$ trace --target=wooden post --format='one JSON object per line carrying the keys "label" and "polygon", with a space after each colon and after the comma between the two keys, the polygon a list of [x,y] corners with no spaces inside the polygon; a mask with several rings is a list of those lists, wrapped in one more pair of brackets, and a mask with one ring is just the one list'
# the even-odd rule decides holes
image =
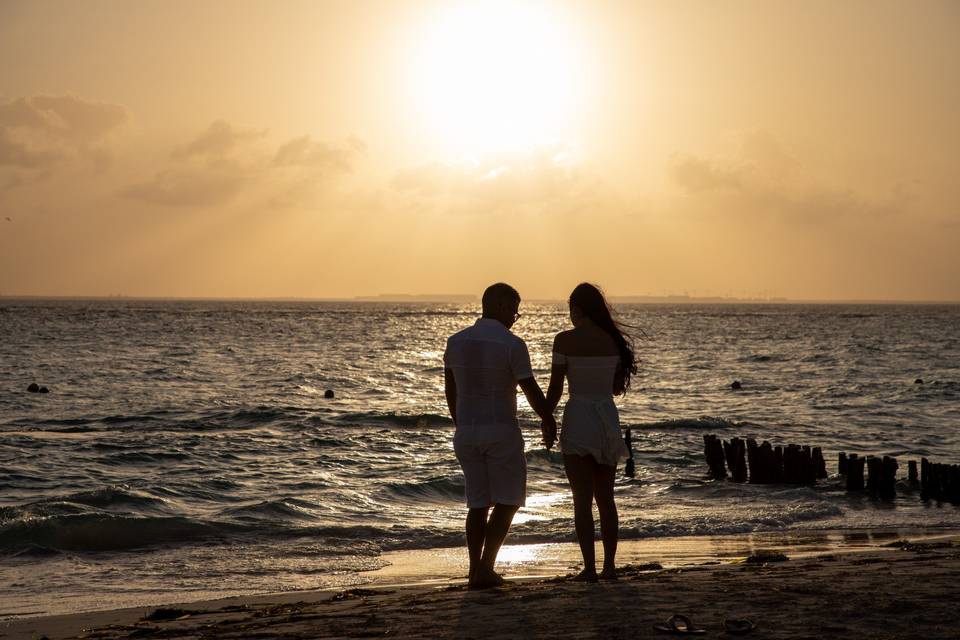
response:
{"label": "wooden post", "polygon": [[807,445],[803,445],[801,449],[801,480],[803,484],[815,484],[817,476],[817,468],[814,460],[811,446]]}
{"label": "wooden post", "polygon": [[884,456],[882,460],[882,472],[879,485],[879,492],[881,496],[886,499],[893,499],[896,492],[896,474],[899,467],[896,457]]}
{"label": "wooden post", "polygon": [[926,477],[927,478],[926,493],[927,498],[935,500],[939,502],[943,500],[942,499],[940,469],[942,465],[935,463],[928,463]]}
{"label": "wooden post", "polygon": [[793,444],[789,444],[784,451],[784,481],[788,484],[804,484],[804,465],[803,450],[799,445]]}
{"label": "wooden post", "polygon": [[746,452],[745,444],[743,440],[739,438],[733,438],[729,441],[724,441],[723,445],[727,466],[729,468],[731,477],[734,482],[746,482],[747,478],[747,468],[745,456]]}
{"label": "wooden post", "polygon": [[942,464],[942,494],[943,500],[954,503],[959,496],[957,493],[957,488],[955,487],[956,469],[956,465]]}
{"label": "wooden post", "polygon": [[715,479],[726,479],[725,463],[722,442],[714,435],[708,435],[704,434],[704,451],[708,467],[710,471],[710,476]]}
{"label": "wooden post", "polygon": [[765,440],[760,444],[758,452],[760,462],[759,477],[759,482],[765,484],[770,484],[779,482],[778,461],[774,449],[770,443]]}
{"label": "wooden post", "polygon": [[778,446],[773,449],[774,455],[773,460],[771,480],[772,483],[782,483],[785,481],[784,464],[784,451],[782,446]]}
{"label": "wooden post", "polygon": [[925,501],[929,499],[930,495],[930,484],[931,478],[929,461],[925,458],[921,458],[920,469],[921,499]]}
{"label": "wooden post", "polygon": [[795,445],[790,444],[783,448],[783,482],[789,484],[793,484],[795,480],[795,458],[796,454],[795,449]]}
{"label": "wooden post", "polygon": [[746,461],[746,442],[738,437],[737,442],[737,463],[735,468],[734,479],[735,482],[746,482],[748,478],[748,473]]}
{"label": "wooden post", "polygon": [[950,485],[949,498],[952,504],[960,504],[960,465],[951,465],[949,472],[949,487]]}
{"label": "wooden post", "polygon": [[868,493],[872,496],[876,496],[879,492],[883,465],[881,459],[875,456],[869,455],[866,460],[867,474],[867,481],[866,486]]}
{"label": "wooden post", "polygon": [[749,472],[749,483],[754,484],[760,484],[761,475],[758,475],[761,463],[760,460],[760,450],[755,439],[749,438],[746,442],[747,460]]}
{"label": "wooden post", "polygon": [[838,458],[838,473],[841,475],[846,475],[847,471],[847,454],[844,452],[840,452]]}
{"label": "wooden post", "polygon": [[865,460],[856,454],[850,454],[848,461],[846,481],[846,490],[849,492],[855,492],[862,491],[864,487],[864,466]]}
{"label": "wooden post", "polygon": [[724,455],[726,463],[726,468],[729,470],[731,477],[733,472],[735,463],[732,440],[721,440]]}
{"label": "wooden post", "polygon": [[911,485],[915,486],[919,483],[917,463],[914,459],[910,461],[908,461],[908,480]]}
{"label": "wooden post", "polygon": [[816,479],[824,479],[828,477],[825,460],[822,451],[822,447],[814,447],[812,450],[813,459],[816,472]]}

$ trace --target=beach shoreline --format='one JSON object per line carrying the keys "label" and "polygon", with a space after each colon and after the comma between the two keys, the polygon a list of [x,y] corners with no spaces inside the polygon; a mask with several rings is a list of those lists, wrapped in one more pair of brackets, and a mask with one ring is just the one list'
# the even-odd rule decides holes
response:
{"label": "beach shoreline", "polygon": [[[580,624],[580,617],[570,615],[572,607],[586,606],[591,615],[599,615],[610,634],[591,635],[586,627],[568,637],[645,637],[654,622],[681,612],[719,632],[721,602],[728,603],[727,617],[754,617],[763,621],[764,637],[819,637],[815,632],[804,635],[788,613],[796,603],[790,592],[806,601],[823,594],[825,603],[842,594],[857,599],[873,593],[875,613],[850,611],[817,621],[833,637],[863,637],[862,627],[851,623],[853,619],[886,631],[884,637],[917,637],[916,621],[899,629],[895,614],[898,601],[910,612],[949,607],[960,593],[960,531],[915,531],[908,536],[896,531],[791,532],[651,541],[624,541],[618,558],[622,575],[619,582],[588,585],[568,581],[576,566],[569,563],[567,572],[556,570],[571,559],[564,550],[549,563],[507,559],[501,566],[509,578],[507,587],[488,591],[467,591],[463,579],[449,572],[458,565],[433,552],[433,566],[419,553],[396,553],[390,566],[375,572],[361,585],[345,588],[239,596],[184,603],[0,620],[0,639],[97,637],[118,639],[133,634],[155,637],[243,637],[252,633],[280,637],[368,637],[379,623],[391,637],[511,637],[508,625],[493,633],[472,633],[465,614],[454,627],[437,626],[443,614],[502,602],[506,610],[504,617],[478,611],[485,625],[514,618],[518,625],[543,617],[545,635],[552,608],[556,624]],[[941,635],[934,616],[928,620],[921,612],[919,621],[928,637],[956,637],[956,629]],[[780,552],[789,559],[784,562],[748,563],[745,554]],[[649,624],[616,623],[616,617],[625,611]],[[876,620],[885,616],[892,618],[892,631]],[[682,605],[669,606],[671,592]],[[689,551],[699,546],[703,553],[696,558]],[[596,597],[599,593],[618,596],[613,600]],[[635,590],[636,599],[622,599]],[[424,624],[433,630],[424,636]],[[733,584],[739,598],[731,597]],[[898,545],[908,537],[910,545]]]}

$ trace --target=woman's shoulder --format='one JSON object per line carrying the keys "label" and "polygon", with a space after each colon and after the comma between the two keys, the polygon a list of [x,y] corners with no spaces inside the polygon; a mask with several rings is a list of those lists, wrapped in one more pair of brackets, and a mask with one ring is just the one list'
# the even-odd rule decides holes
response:
{"label": "woman's shoulder", "polygon": [[554,350],[571,357],[612,357],[619,353],[616,344],[610,336],[601,331],[591,331],[585,328],[576,328],[558,334],[554,343]]}
{"label": "woman's shoulder", "polygon": [[559,332],[555,337],[553,344],[553,351],[566,354],[569,350],[573,336],[574,330],[567,330]]}

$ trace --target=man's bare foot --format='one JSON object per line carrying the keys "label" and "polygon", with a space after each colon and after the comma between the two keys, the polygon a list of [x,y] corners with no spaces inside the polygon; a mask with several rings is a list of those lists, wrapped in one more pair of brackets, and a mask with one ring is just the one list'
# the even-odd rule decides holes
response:
{"label": "man's bare foot", "polygon": [[480,569],[476,571],[475,575],[471,576],[468,583],[469,588],[474,589],[484,589],[502,586],[505,581],[502,576],[492,571]]}
{"label": "man's bare foot", "polygon": [[613,581],[618,579],[618,576],[614,567],[608,567],[603,570],[599,575],[599,580]]}
{"label": "man's bare foot", "polygon": [[595,569],[589,568],[590,569],[585,569],[571,579],[574,581],[581,582],[587,582],[594,583],[598,581],[598,577]]}

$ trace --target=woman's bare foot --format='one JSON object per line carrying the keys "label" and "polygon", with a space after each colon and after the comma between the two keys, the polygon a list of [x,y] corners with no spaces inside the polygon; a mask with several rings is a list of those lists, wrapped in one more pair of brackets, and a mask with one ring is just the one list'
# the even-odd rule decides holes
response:
{"label": "woman's bare foot", "polygon": [[505,581],[503,577],[491,570],[479,569],[470,578],[468,584],[469,588],[474,589],[484,589],[502,586]]}
{"label": "woman's bare foot", "polygon": [[617,580],[618,578],[615,567],[606,567],[599,575],[599,579],[609,581]]}
{"label": "woman's bare foot", "polygon": [[582,582],[588,582],[593,583],[598,581],[598,577],[595,568],[586,568],[578,574],[572,578],[573,581]]}

